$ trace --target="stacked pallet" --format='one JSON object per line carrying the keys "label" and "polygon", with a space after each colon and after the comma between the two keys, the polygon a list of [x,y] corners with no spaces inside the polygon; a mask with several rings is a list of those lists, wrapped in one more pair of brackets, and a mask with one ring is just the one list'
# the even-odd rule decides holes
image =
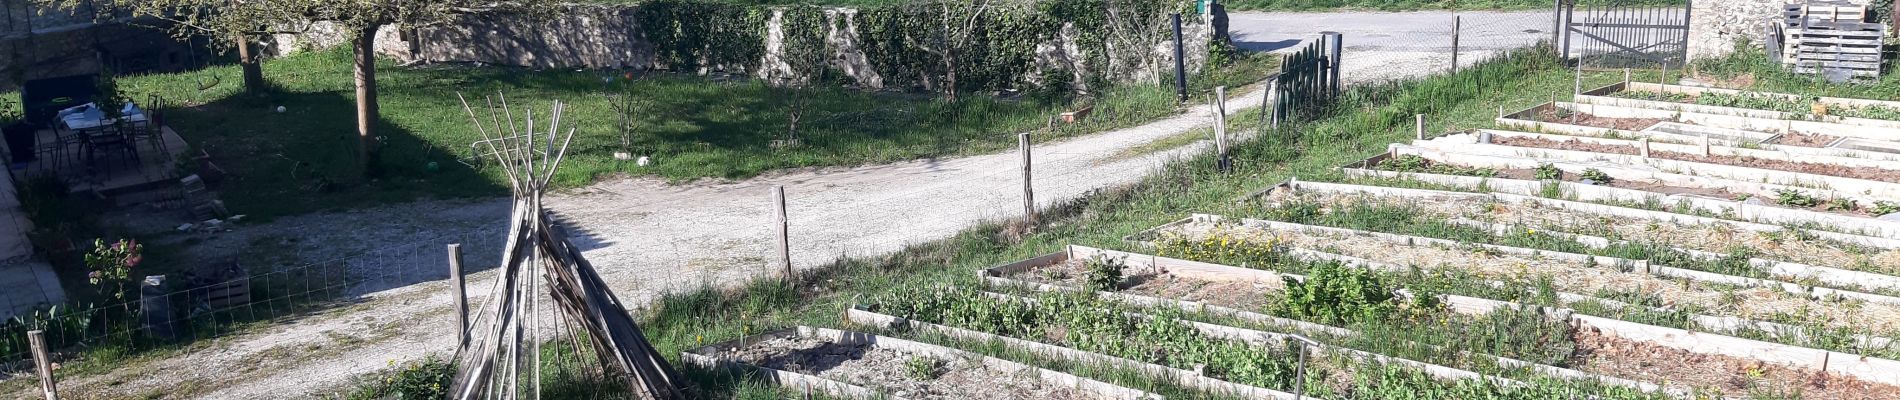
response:
{"label": "stacked pallet", "polygon": [[1884,24],[1866,22],[1868,7],[1840,1],[1823,0],[1800,4],[1788,4],[1784,11],[1782,58],[1783,64],[1798,73],[1820,74],[1838,71],[1852,77],[1878,77],[1883,60],[1882,47],[1887,28]]}

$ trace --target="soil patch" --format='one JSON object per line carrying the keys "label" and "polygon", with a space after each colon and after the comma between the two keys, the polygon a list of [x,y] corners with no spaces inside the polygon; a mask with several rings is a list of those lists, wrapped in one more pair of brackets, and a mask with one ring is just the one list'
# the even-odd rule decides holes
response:
{"label": "soil patch", "polygon": [[1590,114],[1567,110],[1560,114],[1555,107],[1542,109],[1537,115],[1539,122],[1546,122],[1634,131],[1645,129],[1667,120],[1656,118],[1619,118],[1603,117]]}
{"label": "soil patch", "polygon": [[943,358],[863,344],[842,344],[815,338],[781,338],[764,341],[747,347],[720,352],[719,356],[757,366],[818,376],[884,391],[898,397],[920,399],[1092,399],[1099,397],[1066,386],[1049,384],[1034,376],[1014,375],[1009,372],[989,368],[976,359]]}
{"label": "soil patch", "polygon": [[1781,135],[1775,142],[1775,144],[1803,147],[1813,147],[1818,148],[1825,147],[1840,139],[1840,137],[1820,134],[1808,133],[1789,132]]}
{"label": "soil patch", "polygon": [[1737,358],[1696,353],[1626,340],[1605,335],[1593,328],[1577,329],[1575,336],[1577,348],[1571,364],[1591,372],[1651,382],[1666,382],[1692,387],[1718,390],[1729,396],[1749,396],[1763,394],[1778,398],[1798,393],[1799,398],[1813,400],[1851,400],[1900,398],[1900,387],[1872,383],[1838,374],[1795,369]]}
{"label": "soil patch", "polygon": [[[1743,156],[1723,155],[1705,156],[1694,154],[1660,151],[1651,151],[1650,157],[1673,160],[1706,163],[1832,176],[1895,183],[1900,183],[1900,171],[1887,169],[1764,159]],[[1639,149],[1633,146],[1586,143],[1574,140],[1561,141],[1542,138],[1494,138],[1493,143],[1507,146],[1541,148],[1632,155],[1639,154]]]}

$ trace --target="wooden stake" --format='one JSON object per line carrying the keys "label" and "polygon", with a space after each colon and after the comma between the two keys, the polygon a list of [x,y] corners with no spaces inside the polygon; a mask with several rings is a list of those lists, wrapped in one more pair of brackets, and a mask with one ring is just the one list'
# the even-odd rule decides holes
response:
{"label": "wooden stake", "polygon": [[463,259],[460,243],[447,245],[450,278],[454,295],[453,301],[456,312],[456,322],[458,342],[458,352],[470,342],[469,334],[467,296],[463,266]]}
{"label": "wooden stake", "polygon": [[1416,140],[1424,140],[1426,131],[1425,124],[1425,114],[1415,114],[1416,125],[1415,136]]}
{"label": "wooden stake", "polygon": [[29,344],[39,376],[41,382],[43,395],[46,400],[58,400],[57,388],[50,359],[45,344],[43,331],[39,330],[28,331]]}
{"label": "wooden stake", "polygon": [[1710,134],[1704,133],[1701,138],[1700,145],[1700,150],[1703,157],[1710,157],[1712,154],[1712,149]]}
{"label": "wooden stake", "polygon": [[1650,158],[1650,142],[1648,138],[1640,138],[1639,141],[1640,155],[1644,158]]}
{"label": "wooden stake", "polygon": [[1629,90],[1629,86],[1631,82],[1632,74],[1632,70],[1626,67],[1624,70],[1624,76],[1623,83],[1624,85],[1623,90]]}
{"label": "wooden stake", "polygon": [[1215,87],[1215,100],[1213,105],[1215,113],[1215,141],[1218,156],[1217,167],[1221,172],[1226,172],[1229,167],[1225,118],[1228,112],[1225,106],[1225,86]]}
{"label": "wooden stake", "polygon": [[1034,200],[1032,178],[1031,137],[1029,133],[1021,133],[1019,137],[1019,145],[1022,161],[1021,165],[1023,176],[1022,182],[1023,186],[1024,213],[1026,222],[1034,224],[1037,219]]}
{"label": "wooden stake", "polygon": [[787,215],[787,199],[783,185],[774,185],[771,194],[773,209],[773,219],[776,230],[778,260],[783,271],[783,275],[788,283],[796,282],[791,257],[789,251],[789,223]]}

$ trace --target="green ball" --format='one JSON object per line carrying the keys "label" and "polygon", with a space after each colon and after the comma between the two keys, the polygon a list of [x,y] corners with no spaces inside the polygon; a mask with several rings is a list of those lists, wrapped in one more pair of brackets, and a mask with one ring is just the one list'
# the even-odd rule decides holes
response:
{"label": "green ball", "polygon": [[440,166],[437,162],[431,161],[426,164],[425,169],[429,172],[435,172],[439,171]]}

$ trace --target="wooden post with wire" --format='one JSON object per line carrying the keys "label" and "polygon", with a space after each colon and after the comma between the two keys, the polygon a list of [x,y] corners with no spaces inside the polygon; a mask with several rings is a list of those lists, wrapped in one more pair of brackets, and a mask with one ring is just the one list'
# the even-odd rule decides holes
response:
{"label": "wooden post with wire", "polygon": [[58,391],[52,368],[52,364],[46,346],[42,329],[28,332],[29,345],[41,384],[42,394],[46,400],[58,400]]}
{"label": "wooden post with wire", "polygon": [[771,195],[773,210],[773,224],[776,230],[777,257],[784,277],[788,283],[795,282],[795,276],[789,249],[789,222],[787,214],[787,200],[783,185],[775,185],[772,189]]}
{"label": "wooden post with wire", "polygon": [[1032,177],[1031,133],[1020,133],[1019,138],[1019,145],[1021,156],[1022,180],[1025,222],[1031,225],[1035,224],[1037,220],[1033,191]]}
{"label": "wooden post with wire", "polygon": [[463,256],[461,250],[461,243],[447,244],[448,259],[450,272],[450,279],[454,296],[453,302],[456,312],[456,323],[458,343],[458,351],[466,346],[469,341],[469,334],[467,296],[463,266]]}
{"label": "wooden post with wire", "polygon": [[1454,15],[1454,21],[1451,39],[1452,47],[1451,52],[1450,73],[1456,73],[1459,69],[1459,63],[1460,41],[1462,16]]}
{"label": "wooden post with wire", "polygon": [[1219,85],[1215,90],[1215,100],[1213,106],[1215,125],[1214,136],[1218,156],[1217,163],[1217,170],[1224,173],[1229,171],[1231,167],[1231,160],[1228,153],[1228,148],[1226,126],[1226,117],[1227,113],[1225,87]]}

